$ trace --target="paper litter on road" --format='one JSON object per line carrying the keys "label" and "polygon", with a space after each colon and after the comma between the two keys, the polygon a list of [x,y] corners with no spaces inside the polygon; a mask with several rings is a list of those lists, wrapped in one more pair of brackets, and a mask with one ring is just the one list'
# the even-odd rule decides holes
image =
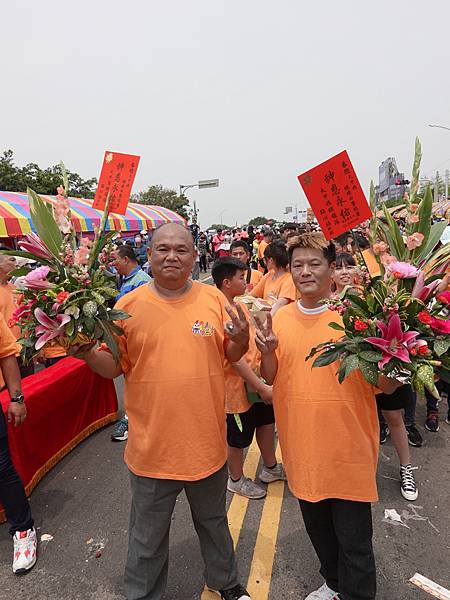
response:
{"label": "paper litter on road", "polygon": [[42,542],[47,542],[53,540],[53,536],[49,534],[42,534],[40,540]]}
{"label": "paper litter on road", "polygon": [[398,513],[396,509],[385,509],[384,514],[384,520],[387,521],[396,522],[407,528],[409,527],[403,522],[401,517],[399,513]]}
{"label": "paper litter on road", "polygon": [[447,589],[427,578],[423,576],[416,572],[415,574],[409,581],[421,589],[433,596],[441,600],[450,600],[450,590]]}

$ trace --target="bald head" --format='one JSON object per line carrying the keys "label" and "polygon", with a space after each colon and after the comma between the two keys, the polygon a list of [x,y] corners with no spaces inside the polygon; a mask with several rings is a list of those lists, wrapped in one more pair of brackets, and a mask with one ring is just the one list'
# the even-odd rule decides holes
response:
{"label": "bald head", "polygon": [[153,234],[151,242],[152,246],[163,238],[168,237],[172,239],[176,238],[178,240],[187,242],[194,251],[194,244],[192,235],[189,229],[181,224],[177,223],[165,223],[156,228]]}

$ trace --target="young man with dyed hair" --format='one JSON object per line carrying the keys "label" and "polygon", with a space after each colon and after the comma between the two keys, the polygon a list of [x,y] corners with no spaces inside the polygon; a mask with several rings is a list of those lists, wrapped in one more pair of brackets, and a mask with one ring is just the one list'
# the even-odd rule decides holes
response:
{"label": "young man with dyed hair", "polygon": [[[251,499],[263,498],[266,494],[266,489],[244,476],[243,470],[244,456],[244,449],[250,446],[255,435],[264,463],[259,479],[264,483],[269,483],[286,478],[282,464],[278,464],[275,454],[275,421],[272,403],[272,389],[258,376],[260,359],[255,342],[255,333],[249,317],[250,326],[249,349],[245,356],[237,363],[226,361],[225,372],[225,404],[227,420],[228,464],[229,473],[228,486],[229,491]],[[216,285],[225,296],[230,306],[234,304],[235,298],[245,293],[247,267],[245,263],[231,256],[218,259],[213,265],[212,276]],[[243,430],[238,427],[235,417],[238,413]],[[252,403],[250,399],[256,400],[257,393],[260,401]],[[249,390],[255,390],[255,394],[249,394]]]}
{"label": "young man with dyed hair", "polygon": [[[376,593],[376,573],[372,542],[371,503],[377,501],[376,473],[379,443],[379,430],[374,389],[365,380],[359,371],[354,371],[342,384],[338,382],[335,363],[321,368],[312,368],[312,361],[305,361],[312,347],[333,337],[329,323],[340,318],[320,301],[330,296],[335,260],[335,247],[320,233],[308,233],[292,239],[288,250],[291,273],[301,299],[280,309],[272,322],[270,314],[265,323],[257,322],[257,344],[262,354],[261,374],[273,388],[274,407],[279,438],[290,489],[299,500],[306,529],[319,559],[325,584],[307,596],[307,600],[374,600]],[[392,393],[398,386],[397,382],[381,377],[377,385],[385,392]]]}

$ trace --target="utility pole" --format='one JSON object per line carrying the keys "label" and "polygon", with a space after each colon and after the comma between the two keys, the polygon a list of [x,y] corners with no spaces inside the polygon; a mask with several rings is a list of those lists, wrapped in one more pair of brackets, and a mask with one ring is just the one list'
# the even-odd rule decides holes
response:
{"label": "utility pole", "polygon": [[445,201],[449,200],[448,199],[448,191],[450,175],[450,171],[447,169],[445,172]]}
{"label": "utility pole", "polygon": [[438,202],[439,200],[439,172],[437,171],[436,173],[434,189],[434,202]]}

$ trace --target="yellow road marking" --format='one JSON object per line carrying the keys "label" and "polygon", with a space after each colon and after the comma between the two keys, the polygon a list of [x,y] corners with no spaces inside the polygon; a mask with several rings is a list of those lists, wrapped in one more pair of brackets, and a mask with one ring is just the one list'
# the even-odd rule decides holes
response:
{"label": "yellow road marking", "polygon": [[[233,539],[234,547],[236,548],[242,526],[248,506],[249,499],[234,493],[228,511],[228,518],[230,531]],[[244,464],[244,472],[245,476],[254,479],[257,469],[260,457],[260,453],[256,441],[255,435],[253,441],[248,450]],[[201,600],[217,600],[218,596],[214,593],[205,588],[201,596]]]}
{"label": "yellow road marking", "polygon": [[[265,500],[253,556],[247,588],[252,600],[267,600],[269,596],[270,586],[281,512],[284,492],[284,481],[278,481],[268,485],[268,492]],[[279,446],[276,453],[278,462],[281,462],[281,456]]]}

